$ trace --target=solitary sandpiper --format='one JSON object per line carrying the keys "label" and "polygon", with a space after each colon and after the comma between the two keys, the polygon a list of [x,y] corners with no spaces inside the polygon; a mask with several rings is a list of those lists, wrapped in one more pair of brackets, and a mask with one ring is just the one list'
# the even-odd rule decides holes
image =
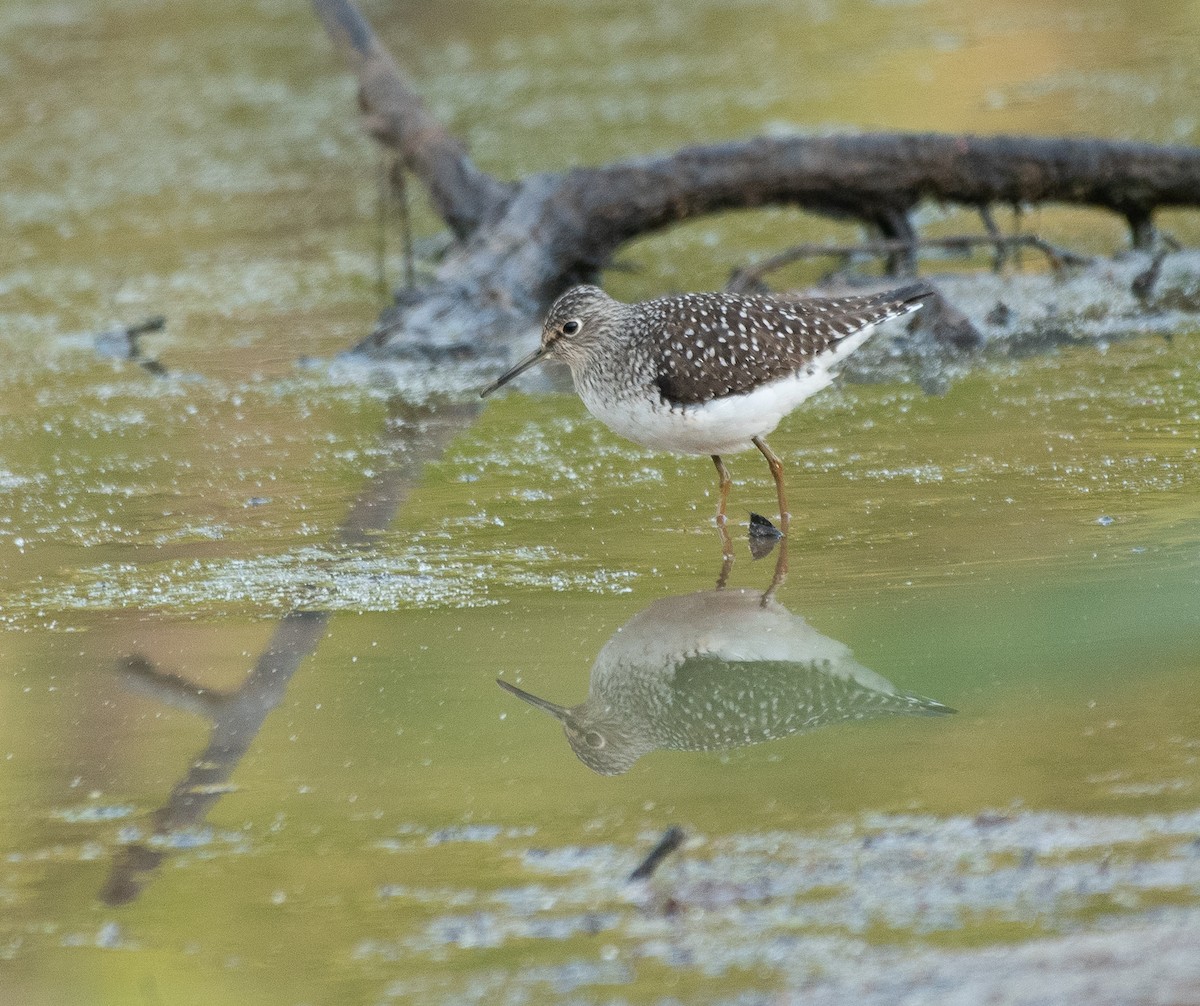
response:
{"label": "solitary sandpiper", "polygon": [[545,357],[558,359],[570,367],[575,388],[590,412],[619,434],[650,448],[712,456],[721,484],[717,520],[725,539],[726,506],[732,480],[721,455],[755,447],[766,457],[776,485],[782,530],[786,533],[789,519],[781,461],[763,440],[793,408],[834,380],[833,367],[864,343],[880,323],[916,310],[933,291],[921,283],[874,295],[830,299],[720,293],[691,293],[632,304],[620,303],[592,284],[569,289],[553,304],[544,323],[540,346],[480,392],[485,397]]}
{"label": "solitary sandpiper", "polygon": [[656,749],[717,750],[764,742],[831,724],[893,714],[937,715],[955,711],[940,703],[899,690],[888,680],[857,662],[847,645],[823,635],[774,598],[775,581],[767,591],[718,589],[658,600],[629,620],[601,649],[592,667],[587,699],[575,706],[557,705],[499,678],[497,683],[508,692],[559,719],[573,751],[593,771],[608,775],[625,772],[643,755]]}

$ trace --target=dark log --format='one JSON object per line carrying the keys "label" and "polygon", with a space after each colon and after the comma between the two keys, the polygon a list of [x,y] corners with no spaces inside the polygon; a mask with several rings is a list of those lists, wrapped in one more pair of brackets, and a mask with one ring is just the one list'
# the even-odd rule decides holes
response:
{"label": "dark log", "polygon": [[403,294],[358,349],[371,355],[400,356],[448,351],[504,362],[514,337],[530,332],[549,302],[571,284],[595,278],[622,245],[632,239],[700,215],[731,209],[787,204],[828,216],[857,219],[901,245],[892,258],[893,269],[914,269],[917,239],[910,212],[927,199],[986,210],[992,204],[1062,203],[1114,212],[1128,220],[1135,248],[1154,243],[1153,214],[1162,207],[1200,206],[1200,153],[1198,149],[1103,140],[896,134],[764,138],[687,148],[668,154],[501,183],[473,164],[462,147],[430,114],[349,0],[313,0],[325,24],[346,53],[359,80],[370,129],[379,141],[396,149],[406,165],[430,192],[434,206],[459,239],[429,285]]}

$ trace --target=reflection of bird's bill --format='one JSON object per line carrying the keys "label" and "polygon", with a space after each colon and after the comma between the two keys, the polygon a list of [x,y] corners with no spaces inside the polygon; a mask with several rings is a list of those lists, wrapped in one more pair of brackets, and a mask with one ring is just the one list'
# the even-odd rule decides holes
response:
{"label": "reflection of bird's bill", "polygon": [[540,347],[521,360],[480,392],[480,398],[486,397],[540,361],[545,354],[545,347]]}
{"label": "reflection of bird's bill", "polygon": [[498,678],[497,683],[500,687],[533,706],[547,712],[561,721],[566,722],[570,713],[570,709],[552,703],[529,693],[518,687]]}

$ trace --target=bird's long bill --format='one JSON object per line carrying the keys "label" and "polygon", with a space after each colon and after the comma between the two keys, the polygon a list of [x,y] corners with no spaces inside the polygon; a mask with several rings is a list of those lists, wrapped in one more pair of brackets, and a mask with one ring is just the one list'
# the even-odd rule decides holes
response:
{"label": "bird's long bill", "polygon": [[561,721],[566,721],[570,711],[565,707],[559,706],[531,694],[503,680],[498,678],[496,683],[505,690],[537,708],[542,709]]}
{"label": "bird's long bill", "polygon": [[540,361],[545,354],[545,347],[540,347],[521,360],[480,392],[480,398],[486,397]]}

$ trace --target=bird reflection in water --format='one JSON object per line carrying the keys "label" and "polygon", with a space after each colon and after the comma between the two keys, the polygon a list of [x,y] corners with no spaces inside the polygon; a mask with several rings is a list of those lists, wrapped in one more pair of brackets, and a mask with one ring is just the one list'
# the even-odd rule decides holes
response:
{"label": "bird reflection in water", "polygon": [[856,662],[848,646],[821,634],[774,598],[786,564],[785,541],[768,591],[723,588],[724,568],[717,589],[658,600],[624,624],[602,648],[592,667],[587,698],[576,706],[556,705],[498,678],[497,683],[505,690],[558,719],[575,754],[589,768],[602,775],[624,774],[642,756],[655,750],[721,750],[765,742],[831,724],[895,714],[937,715],[955,712],[944,704],[901,691],[885,678]]}

